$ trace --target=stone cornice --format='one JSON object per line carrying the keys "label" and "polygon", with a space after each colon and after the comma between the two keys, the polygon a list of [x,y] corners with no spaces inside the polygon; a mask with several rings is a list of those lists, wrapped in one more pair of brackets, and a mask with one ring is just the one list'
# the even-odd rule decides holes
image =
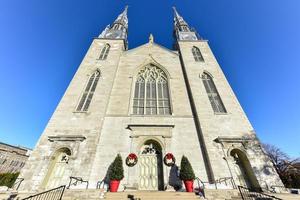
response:
{"label": "stone cornice", "polygon": [[57,135],[55,136],[48,136],[48,140],[51,142],[58,141],[74,141],[72,142],[78,141],[82,142],[83,141],[87,138],[81,135]]}
{"label": "stone cornice", "polygon": [[242,143],[247,142],[251,140],[250,138],[242,137],[218,137],[213,141],[220,143]]}
{"label": "stone cornice", "polygon": [[172,136],[172,130],[174,127],[174,125],[166,124],[160,124],[162,125],[154,124],[129,124],[127,127],[127,129],[131,130],[131,133],[130,137],[149,136],[160,136],[166,138],[171,138]]}

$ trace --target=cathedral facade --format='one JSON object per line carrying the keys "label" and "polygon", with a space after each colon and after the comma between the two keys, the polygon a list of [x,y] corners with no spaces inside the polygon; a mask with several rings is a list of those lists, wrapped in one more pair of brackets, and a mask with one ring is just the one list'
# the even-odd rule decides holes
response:
{"label": "cathedral facade", "polygon": [[282,183],[269,158],[265,155],[252,127],[212,52],[207,41],[202,39],[185,21],[174,8],[174,25],[175,49],[171,50],[156,44],[151,34],[148,43],[132,49],[128,49],[127,36],[128,30],[127,7],[111,25],[106,28],[92,43],[72,80],[20,175],[25,180],[20,187],[24,190],[42,190],[68,184],[71,177],[78,177],[89,182],[89,188],[96,188],[97,183],[106,177],[110,165],[118,153],[124,160],[131,152],[138,156],[137,163],[133,166],[127,166],[124,161],[124,179],[120,182],[124,187],[139,190],[163,190],[169,185],[170,167],[164,163],[164,158],[167,153],[174,155],[178,167],[183,154],[189,159],[196,175],[204,182],[212,184],[220,183],[227,178],[231,178],[233,188],[237,185],[244,185],[251,188],[263,188]]}

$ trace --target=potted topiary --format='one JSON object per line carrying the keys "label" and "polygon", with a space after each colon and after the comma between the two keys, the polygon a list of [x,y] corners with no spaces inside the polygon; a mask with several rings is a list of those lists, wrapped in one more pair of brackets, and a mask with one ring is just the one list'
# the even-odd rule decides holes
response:
{"label": "potted topiary", "polygon": [[122,159],[120,155],[121,154],[118,154],[113,162],[110,167],[109,175],[110,183],[110,192],[117,192],[120,182],[124,177],[124,172]]}
{"label": "potted topiary", "polygon": [[185,187],[187,192],[193,192],[193,182],[195,178],[195,175],[192,167],[187,157],[183,156],[182,156],[180,168],[180,179],[184,181]]}

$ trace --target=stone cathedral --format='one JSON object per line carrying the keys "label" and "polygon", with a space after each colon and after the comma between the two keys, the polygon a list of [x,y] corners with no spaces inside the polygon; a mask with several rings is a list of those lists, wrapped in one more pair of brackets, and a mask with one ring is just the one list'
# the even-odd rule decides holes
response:
{"label": "stone cathedral", "polygon": [[[105,28],[99,36],[93,39],[92,43],[73,78],[20,175],[25,180],[20,187],[24,190],[33,191],[49,189],[62,185],[68,185],[71,177],[77,177],[89,182],[88,188],[96,188],[97,183],[105,178],[109,167],[117,154],[123,156],[124,178],[121,182],[122,186],[136,190],[165,190],[169,184],[170,168],[164,162],[164,156],[168,153],[173,154],[179,167],[181,158],[184,154],[192,164],[195,174],[204,182],[213,184],[230,177],[235,185],[242,185],[252,188],[265,188],[275,184],[282,184],[269,158],[265,155],[253,129],[211,50],[207,41],[200,37],[174,8],[174,50],[156,44],[151,34],[147,43],[132,49],[128,49],[128,21],[126,8],[113,23]],[[126,166],[125,158],[132,152],[139,158],[135,166]]]}

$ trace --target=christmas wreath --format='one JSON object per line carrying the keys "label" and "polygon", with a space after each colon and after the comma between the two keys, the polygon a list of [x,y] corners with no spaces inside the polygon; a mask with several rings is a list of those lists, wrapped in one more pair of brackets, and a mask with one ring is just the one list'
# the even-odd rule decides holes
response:
{"label": "christmas wreath", "polygon": [[136,166],[136,164],[138,160],[137,155],[133,153],[130,153],[126,158],[126,165],[130,167],[133,167],[135,164]]}
{"label": "christmas wreath", "polygon": [[176,160],[173,154],[171,153],[167,153],[164,157],[164,161],[165,165],[169,166],[173,166],[175,164]]}

